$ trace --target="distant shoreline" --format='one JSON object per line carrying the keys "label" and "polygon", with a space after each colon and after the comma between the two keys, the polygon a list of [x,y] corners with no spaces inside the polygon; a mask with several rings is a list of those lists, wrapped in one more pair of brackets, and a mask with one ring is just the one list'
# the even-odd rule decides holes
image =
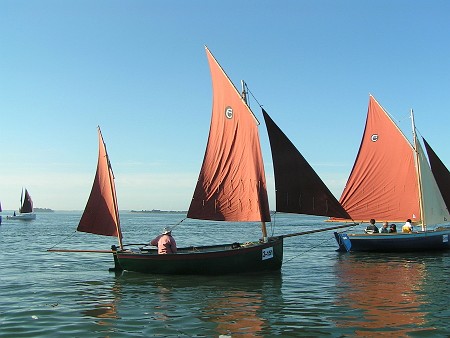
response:
{"label": "distant shoreline", "polygon": [[47,208],[33,208],[33,211],[36,212],[54,212],[54,210]]}
{"label": "distant shoreline", "polygon": [[155,209],[151,210],[130,210],[131,213],[187,213],[187,211],[170,211]]}

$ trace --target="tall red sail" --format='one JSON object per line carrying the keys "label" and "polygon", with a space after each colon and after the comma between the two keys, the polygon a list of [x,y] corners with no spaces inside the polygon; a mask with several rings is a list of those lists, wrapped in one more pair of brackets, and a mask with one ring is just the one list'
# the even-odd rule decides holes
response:
{"label": "tall red sail", "polygon": [[98,131],[99,147],[97,170],[96,174],[90,195],[77,229],[78,231],[108,236],[116,236],[122,239],[116,196],[113,174],[101,132],[99,127]]}
{"label": "tall red sail", "polygon": [[211,72],[213,92],[213,103],[210,129],[207,146],[202,166],[187,217],[198,219],[226,221],[270,221],[270,217],[265,176],[258,131],[257,120],[223,70],[207,48],[206,52]]}
{"label": "tall red sail", "polygon": [[370,95],[366,124],[360,148],[350,176],[340,199],[341,204],[355,221],[367,221],[373,218],[377,221],[383,221],[400,222],[410,218],[414,221],[418,221],[421,217],[420,213],[418,189],[418,181],[413,148],[400,130],[385,111],[374,98]]}

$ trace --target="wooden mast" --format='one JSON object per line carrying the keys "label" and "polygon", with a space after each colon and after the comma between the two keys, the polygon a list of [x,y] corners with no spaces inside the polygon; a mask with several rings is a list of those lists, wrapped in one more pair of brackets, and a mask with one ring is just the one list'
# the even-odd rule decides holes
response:
{"label": "wooden mast", "polygon": [[112,167],[111,167],[108,153],[106,147],[106,145],[103,138],[100,127],[98,125],[98,131],[102,140],[106,155],[106,159],[108,167],[108,174],[110,186],[110,188],[113,193],[114,213],[116,221],[117,236],[119,244],[120,249],[123,250],[122,233],[121,234],[120,219],[118,209],[117,199],[115,187],[114,182],[114,175],[112,171]]}
{"label": "wooden mast", "polygon": [[419,208],[421,216],[421,222],[422,230],[426,232],[426,221],[424,209],[423,204],[423,197],[422,184],[421,173],[420,162],[417,144],[418,140],[417,140],[415,124],[414,118],[413,109],[411,109],[410,114],[411,116],[412,128],[414,147],[415,155],[418,186]]}
{"label": "wooden mast", "polygon": [[[246,84],[244,80],[241,80],[241,84],[242,90],[241,95],[243,100],[250,110],[250,106],[248,102],[247,95]],[[266,225],[265,221],[261,221],[261,228],[263,240],[265,242],[269,241],[268,240]],[[256,120],[258,124],[259,124],[259,121]]]}

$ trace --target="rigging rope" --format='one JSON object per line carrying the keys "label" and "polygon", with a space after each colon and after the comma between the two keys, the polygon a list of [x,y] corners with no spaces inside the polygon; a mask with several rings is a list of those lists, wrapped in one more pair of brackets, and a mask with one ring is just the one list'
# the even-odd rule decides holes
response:
{"label": "rigging rope", "polygon": [[185,218],[178,222],[178,223],[171,227],[169,228],[172,230],[183,222],[183,221],[187,219],[187,217],[185,217]]}
{"label": "rigging rope", "polygon": [[[246,83],[244,83],[245,89],[253,98],[257,104],[261,107],[262,107],[262,106],[253,94],[249,89]],[[249,107],[250,107],[249,101],[248,103]]]}
{"label": "rigging rope", "polygon": [[299,253],[299,254],[295,256],[290,258],[291,259],[284,260],[283,264],[285,264],[297,258],[306,253],[311,251],[316,248],[323,243],[332,239],[334,239],[333,236],[332,238],[324,239],[321,241],[316,245],[311,247],[307,250],[303,250],[305,251]]}
{"label": "rigging rope", "polygon": [[57,243],[51,247],[47,249],[47,251],[50,250],[54,249],[56,246],[64,242],[69,238],[73,237],[77,232],[77,231],[76,229],[73,233],[68,235],[58,243]]}

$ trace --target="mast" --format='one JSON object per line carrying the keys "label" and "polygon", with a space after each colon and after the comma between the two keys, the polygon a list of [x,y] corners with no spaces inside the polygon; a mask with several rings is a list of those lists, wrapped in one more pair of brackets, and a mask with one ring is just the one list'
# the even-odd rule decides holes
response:
{"label": "mast", "polygon": [[419,155],[417,148],[418,148],[417,142],[418,142],[416,134],[416,131],[414,118],[413,109],[411,109],[410,113],[411,117],[414,148],[416,164],[417,175],[418,185],[419,209],[420,209],[422,228],[422,231],[426,231],[426,220],[425,213],[423,205],[423,191],[422,186],[421,171]]}
{"label": "mast", "polygon": [[[241,86],[242,88],[241,95],[244,102],[250,110],[250,107],[247,96],[247,89],[246,91],[247,86],[244,80],[241,80]],[[261,229],[264,243],[265,242],[269,241],[268,240],[266,224],[264,220],[262,220],[261,223]]]}
{"label": "mast", "polygon": [[24,191],[24,190],[23,186],[22,188],[21,194],[20,205],[19,211],[21,214],[23,207]]}

